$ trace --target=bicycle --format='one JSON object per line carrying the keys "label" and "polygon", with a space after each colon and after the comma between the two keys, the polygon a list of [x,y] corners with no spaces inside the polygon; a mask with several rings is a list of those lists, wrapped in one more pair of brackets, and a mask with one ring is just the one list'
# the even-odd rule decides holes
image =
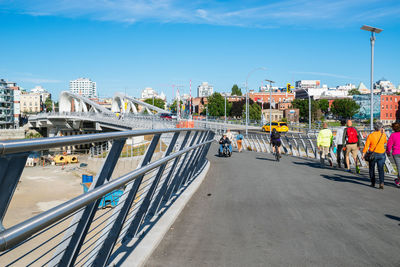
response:
{"label": "bicycle", "polygon": [[279,163],[280,159],[279,146],[275,145],[274,146],[274,150],[275,150],[274,154],[276,161],[278,161]]}

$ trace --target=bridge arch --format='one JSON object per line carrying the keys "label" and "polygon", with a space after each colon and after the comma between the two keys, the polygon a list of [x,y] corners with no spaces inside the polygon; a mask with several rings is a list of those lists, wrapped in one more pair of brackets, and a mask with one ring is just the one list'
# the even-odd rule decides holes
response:
{"label": "bridge arch", "polygon": [[89,99],[80,95],[72,93],[67,91],[63,91],[60,95],[59,102],[59,111],[62,112],[84,112],[107,113],[111,113],[111,111]]}

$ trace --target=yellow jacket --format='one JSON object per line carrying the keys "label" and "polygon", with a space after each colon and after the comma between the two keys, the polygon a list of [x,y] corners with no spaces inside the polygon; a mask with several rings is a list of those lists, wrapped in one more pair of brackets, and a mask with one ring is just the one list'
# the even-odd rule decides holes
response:
{"label": "yellow jacket", "polygon": [[329,129],[324,129],[320,131],[317,138],[317,145],[318,147],[322,146],[326,147],[330,147],[331,145],[332,140],[333,136],[332,131]]}

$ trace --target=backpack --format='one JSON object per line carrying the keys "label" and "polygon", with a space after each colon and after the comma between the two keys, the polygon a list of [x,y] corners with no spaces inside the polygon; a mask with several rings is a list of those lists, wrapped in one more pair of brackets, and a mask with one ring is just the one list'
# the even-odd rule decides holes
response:
{"label": "backpack", "polygon": [[274,132],[276,133],[272,133],[271,138],[277,140],[275,139],[280,139],[280,137],[281,137],[279,132]]}
{"label": "backpack", "polygon": [[239,134],[237,136],[237,140],[242,140],[243,139],[243,135]]}
{"label": "backpack", "polygon": [[347,143],[351,144],[358,143],[358,135],[357,130],[353,127],[349,127],[346,129],[347,137]]}

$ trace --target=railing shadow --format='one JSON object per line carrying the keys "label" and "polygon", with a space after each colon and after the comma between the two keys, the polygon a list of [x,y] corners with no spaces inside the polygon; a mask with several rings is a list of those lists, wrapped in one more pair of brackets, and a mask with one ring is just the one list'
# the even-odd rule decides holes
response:
{"label": "railing shadow", "polygon": [[269,161],[273,161],[276,162],[276,159],[273,159],[261,157],[256,157],[256,159],[261,160]]}
{"label": "railing shadow", "polygon": [[[160,211],[155,219],[151,221],[145,221],[141,228],[142,231],[138,237],[127,239],[123,240],[120,246],[110,257],[108,264],[112,263],[116,259],[117,259],[119,255],[124,254],[117,262],[113,263],[112,267],[113,266],[122,266],[130,255],[145,237],[153,228],[162,217],[169,209],[175,202],[197,178],[198,175],[203,171],[207,164],[203,164],[203,165],[196,174],[194,179],[190,180],[186,185],[182,186],[178,194],[175,194],[169,203],[164,205]],[[136,238],[137,239],[133,244],[129,245],[130,242]]]}
{"label": "railing shadow", "polygon": [[[398,221],[400,222],[400,221],[400,217],[388,214],[385,214],[386,217],[393,220]],[[399,227],[400,225],[400,224],[399,222]]]}

